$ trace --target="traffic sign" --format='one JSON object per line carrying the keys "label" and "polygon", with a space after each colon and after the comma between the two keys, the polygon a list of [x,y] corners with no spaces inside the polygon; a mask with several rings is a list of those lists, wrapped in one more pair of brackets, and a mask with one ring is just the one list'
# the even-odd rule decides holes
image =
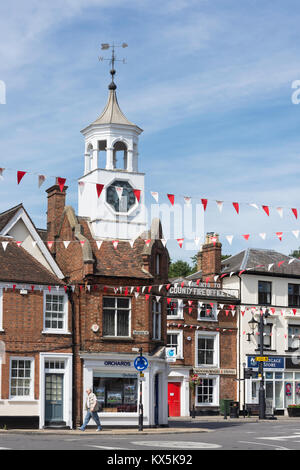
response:
{"label": "traffic sign", "polygon": [[245,368],[244,371],[244,378],[247,379],[251,378],[254,374],[255,376],[255,372],[250,368]]}
{"label": "traffic sign", "polygon": [[138,356],[134,361],[134,368],[135,366],[136,370],[141,371],[145,370],[148,366],[148,360],[143,356]]}
{"label": "traffic sign", "polygon": [[166,358],[167,362],[176,362],[176,348],[172,347],[168,347],[167,349],[166,347]]}
{"label": "traffic sign", "polygon": [[255,357],[255,361],[258,362],[268,362],[269,358],[270,357],[266,357],[262,356],[263,357]]}

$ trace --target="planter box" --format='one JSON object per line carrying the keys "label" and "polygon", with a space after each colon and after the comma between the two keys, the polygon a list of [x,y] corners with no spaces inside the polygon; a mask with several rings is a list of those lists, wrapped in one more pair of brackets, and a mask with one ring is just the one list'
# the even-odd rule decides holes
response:
{"label": "planter box", "polygon": [[300,408],[287,408],[289,417],[300,417]]}

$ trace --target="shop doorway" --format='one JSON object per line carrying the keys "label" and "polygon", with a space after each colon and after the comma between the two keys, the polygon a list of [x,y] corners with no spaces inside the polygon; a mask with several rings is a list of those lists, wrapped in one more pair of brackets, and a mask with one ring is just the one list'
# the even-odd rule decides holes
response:
{"label": "shop doorway", "polygon": [[169,416],[172,417],[180,416],[181,415],[180,402],[180,391],[181,383],[179,382],[169,382],[168,385],[168,398]]}
{"label": "shop doorway", "polygon": [[45,377],[46,394],[45,395],[45,420],[46,424],[61,423],[63,422],[63,382],[64,376],[61,374],[47,373]]}

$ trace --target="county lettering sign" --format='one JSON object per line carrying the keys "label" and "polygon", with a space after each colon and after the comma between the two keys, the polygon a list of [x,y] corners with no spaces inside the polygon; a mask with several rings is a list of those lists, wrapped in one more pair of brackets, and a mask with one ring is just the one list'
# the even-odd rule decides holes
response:
{"label": "county lettering sign", "polygon": [[183,287],[177,284],[172,285],[169,290],[169,295],[180,296],[184,296],[207,297],[221,298],[228,299],[238,299],[239,295],[239,291],[236,289],[229,289],[221,288],[221,285],[217,284],[211,284],[202,283],[198,285],[192,282],[191,286],[185,286]]}
{"label": "county lettering sign", "polygon": [[[285,359],[284,357],[272,356],[268,356],[267,361],[263,361],[263,365],[264,369],[284,369],[285,367]],[[247,364],[249,368],[256,368],[256,370],[259,366],[259,362],[256,361],[256,359],[262,359],[263,357],[259,358],[256,356],[248,356],[248,364]]]}

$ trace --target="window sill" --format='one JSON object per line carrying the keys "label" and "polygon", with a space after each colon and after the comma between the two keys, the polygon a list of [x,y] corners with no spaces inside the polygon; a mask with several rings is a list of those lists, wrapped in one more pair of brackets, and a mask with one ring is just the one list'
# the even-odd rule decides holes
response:
{"label": "window sill", "polygon": [[171,319],[176,320],[184,320],[184,317],[183,316],[167,315],[167,320],[173,320]]}
{"label": "window sill", "polygon": [[215,403],[200,403],[202,404],[196,403],[195,406],[200,407],[218,407],[219,405]]}
{"label": "window sill", "polygon": [[133,342],[135,338],[131,337],[113,336],[102,336],[101,340],[102,339],[104,341],[116,341]]}
{"label": "window sill", "polygon": [[216,371],[219,370],[220,366],[218,365],[212,365],[200,364],[196,364],[195,367],[195,369],[203,369],[212,370],[216,369]]}
{"label": "window sill", "polygon": [[217,322],[219,321],[215,318],[197,318],[197,321],[204,322]]}
{"label": "window sill", "polygon": [[35,398],[23,398],[19,397],[17,398],[10,398],[8,399],[8,403],[12,404],[15,403],[20,403],[24,404],[25,403],[38,404],[39,402],[40,401],[33,399]]}
{"label": "window sill", "polygon": [[48,335],[48,334],[51,335],[71,335],[72,333],[68,331],[54,330],[43,330],[41,333],[41,334]]}

